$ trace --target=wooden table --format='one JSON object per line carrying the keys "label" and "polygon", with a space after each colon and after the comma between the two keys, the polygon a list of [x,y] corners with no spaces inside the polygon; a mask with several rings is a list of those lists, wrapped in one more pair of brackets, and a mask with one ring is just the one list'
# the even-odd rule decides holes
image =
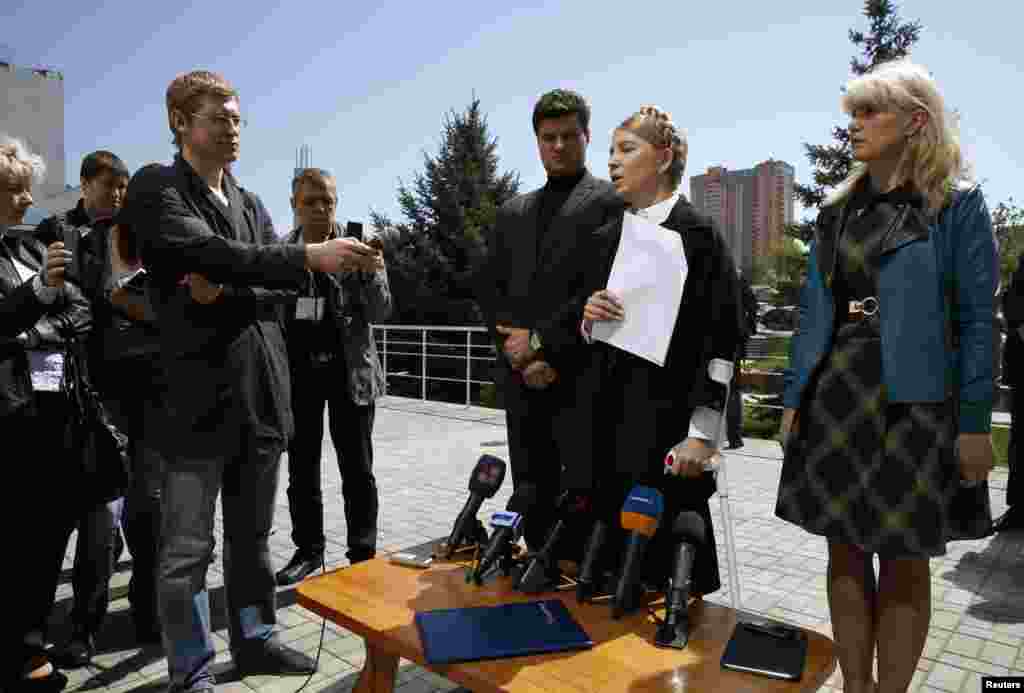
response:
{"label": "wooden table", "polygon": [[[442,563],[425,570],[402,567],[379,558],[308,579],[297,587],[297,603],[363,637],[366,643],[366,660],[355,689],[357,693],[387,693],[393,690],[399,657],[429,668],[477,693],[500,691],[531,693],[543,691],[629,692],[660,691],[683,692],[776,693],[817,690],[835,670],[834,644],[828,637],[808,630],[808,654],[804,675],[798,683],[721,669],[720,659],[737,621],[734,609],[698,600],[690,605],[691,634],[686,650],[657,649],[652,643],[657,624],[646,611],[613,622],[608,603],[577,605],[574,592],[549,593],[535,597],[510,590],[509,578],[500,577],[480,586],[467,585],[463,566]],[[538,655],[433,667],[426,663],[413,617],[417,611],[531,601],[540,598],[560,598],[595,643],[593,649],[568,653]]]}

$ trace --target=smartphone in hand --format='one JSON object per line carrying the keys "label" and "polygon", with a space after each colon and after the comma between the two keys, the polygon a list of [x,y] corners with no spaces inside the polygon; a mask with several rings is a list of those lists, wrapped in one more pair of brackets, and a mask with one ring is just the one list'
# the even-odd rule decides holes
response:
{"label": "smartphone in hand", "polygon": [[353,238],[361,242],[363,241],[363,224],[359,222],[348,221],[346,227],[346,236]]}
{"label": "smartphone in hand", "polygon": [[62,240],[66,250],[70,253],[70,261],[65,267],[64,276],[65,280],[77,284],[81,285],[81,273],[80,246],[81,234],[77,228],[65,228],[63,234]]}

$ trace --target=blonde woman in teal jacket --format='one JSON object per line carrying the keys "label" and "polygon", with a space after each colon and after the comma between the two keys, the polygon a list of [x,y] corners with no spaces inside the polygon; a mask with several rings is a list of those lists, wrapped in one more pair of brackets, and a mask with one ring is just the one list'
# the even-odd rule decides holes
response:
{"label": "blonde woman in teal jacket", "polygon": [[[934,81],[923,68],[904,60],[884,64],[848,83],[841,105],[851,118],[849,131],[855,165],[849,178],[827,199],[818,220],[786,377],[782,434],[786,451],[775,514],[828,540],[828,597],[845,692],[906,691],[927,637],[931,608],[929,558],[945,554],[951,499],[961,480],[984,480],[994,464],[990,428],[993,393],[993,305],[998,279],[997,251],[987,207],[979,187],[967,183],[957,135]],[[877,643],[879,680],[873,681],[872,665]],[[876,579],[871,558],[878,554],[880,569]]]}

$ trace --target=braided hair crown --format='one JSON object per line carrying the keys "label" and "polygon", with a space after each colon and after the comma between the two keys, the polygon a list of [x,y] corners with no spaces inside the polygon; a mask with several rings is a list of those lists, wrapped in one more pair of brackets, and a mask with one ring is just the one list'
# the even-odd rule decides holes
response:
{"label": "braided hair crown", "polygon": [[681,181],[687,159],[688,145],[685,132],[674,124],[671,114],[654,105],[646,104],[621,124],[620,128],[630,130],[654,146],[671,149],[673,154],[673,160],[668,171],[673,187],[677,187]]}

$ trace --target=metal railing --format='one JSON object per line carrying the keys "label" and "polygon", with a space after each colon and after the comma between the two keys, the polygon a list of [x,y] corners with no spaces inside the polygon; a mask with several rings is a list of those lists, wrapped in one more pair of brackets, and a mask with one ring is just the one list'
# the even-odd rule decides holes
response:
{"label": "metal railing", "polygon": [[[488,330],[481,326],[457,326],[374,324],[372,328],[375,334],[386,379],[405,378],[420,380],[420,398],[425,402],[428,398],[428,382],[464,383],[465,389],[464,406],[473,405],[472,390],[474,385],[485,386],[495,384],[493,379],[474,378],[473,363],[493,364],[495,359],[495,346],[488,335]],[[781,371],[788,357],[767,354],[761,347],[768,341],[763,337],[755,337],[750,344],[754,349],[748,349],[748,361],[772,361],[772,369],[765,374],[774,385],[768,388],[779,391],[760,396],[756,394],[744,396],[744,405],[751,408],[782,409],[780,404],[768,403],[781,393]],[[449,375],[430,375],[429,363],[436,360],[446,361],[463,360],[466,365],[460,378]],[[419,365],[418,374],[407,369],[393,371],[389,370],[389,361],[393,363],[397,359],[416,360]],[[441,341],[427,339],[431,333],[445,335]],[[485,335],[487,339],[474,342],[473,335]],[[400,335],[405,332],[416,336]],[[770,401],[761,402],[760,397]]]}
{"label": "metal railing", "polygon": [[[472,405],[472,385],[493,385],[495,381],[473,378],[473,363],[493,364],[495,357],[495,346],[488,337],[485,343],[474,343],[473,334],[488,335],[487,329],[480,326],[449,326],[374,324],[373,328],[379,348],[382,365],[386,378],[420,378],[420,399],[427,400],[428,382],[442,382],[465,383],[465,406]],[[455,378],[448,375],[429,375],[429,362],[437,359],[465,361],[464,377]],[[389,360],[393,362],[397,358],[407,357],[418,359],[419,373],[411,373],[408,369],[389,371]],[[432,332],[445,335],[444,341],[434,341],[427,338]],[[418,337],[410,338],[395,333],[418,333]],[[457,349],[462,353],[451,353]]]}

